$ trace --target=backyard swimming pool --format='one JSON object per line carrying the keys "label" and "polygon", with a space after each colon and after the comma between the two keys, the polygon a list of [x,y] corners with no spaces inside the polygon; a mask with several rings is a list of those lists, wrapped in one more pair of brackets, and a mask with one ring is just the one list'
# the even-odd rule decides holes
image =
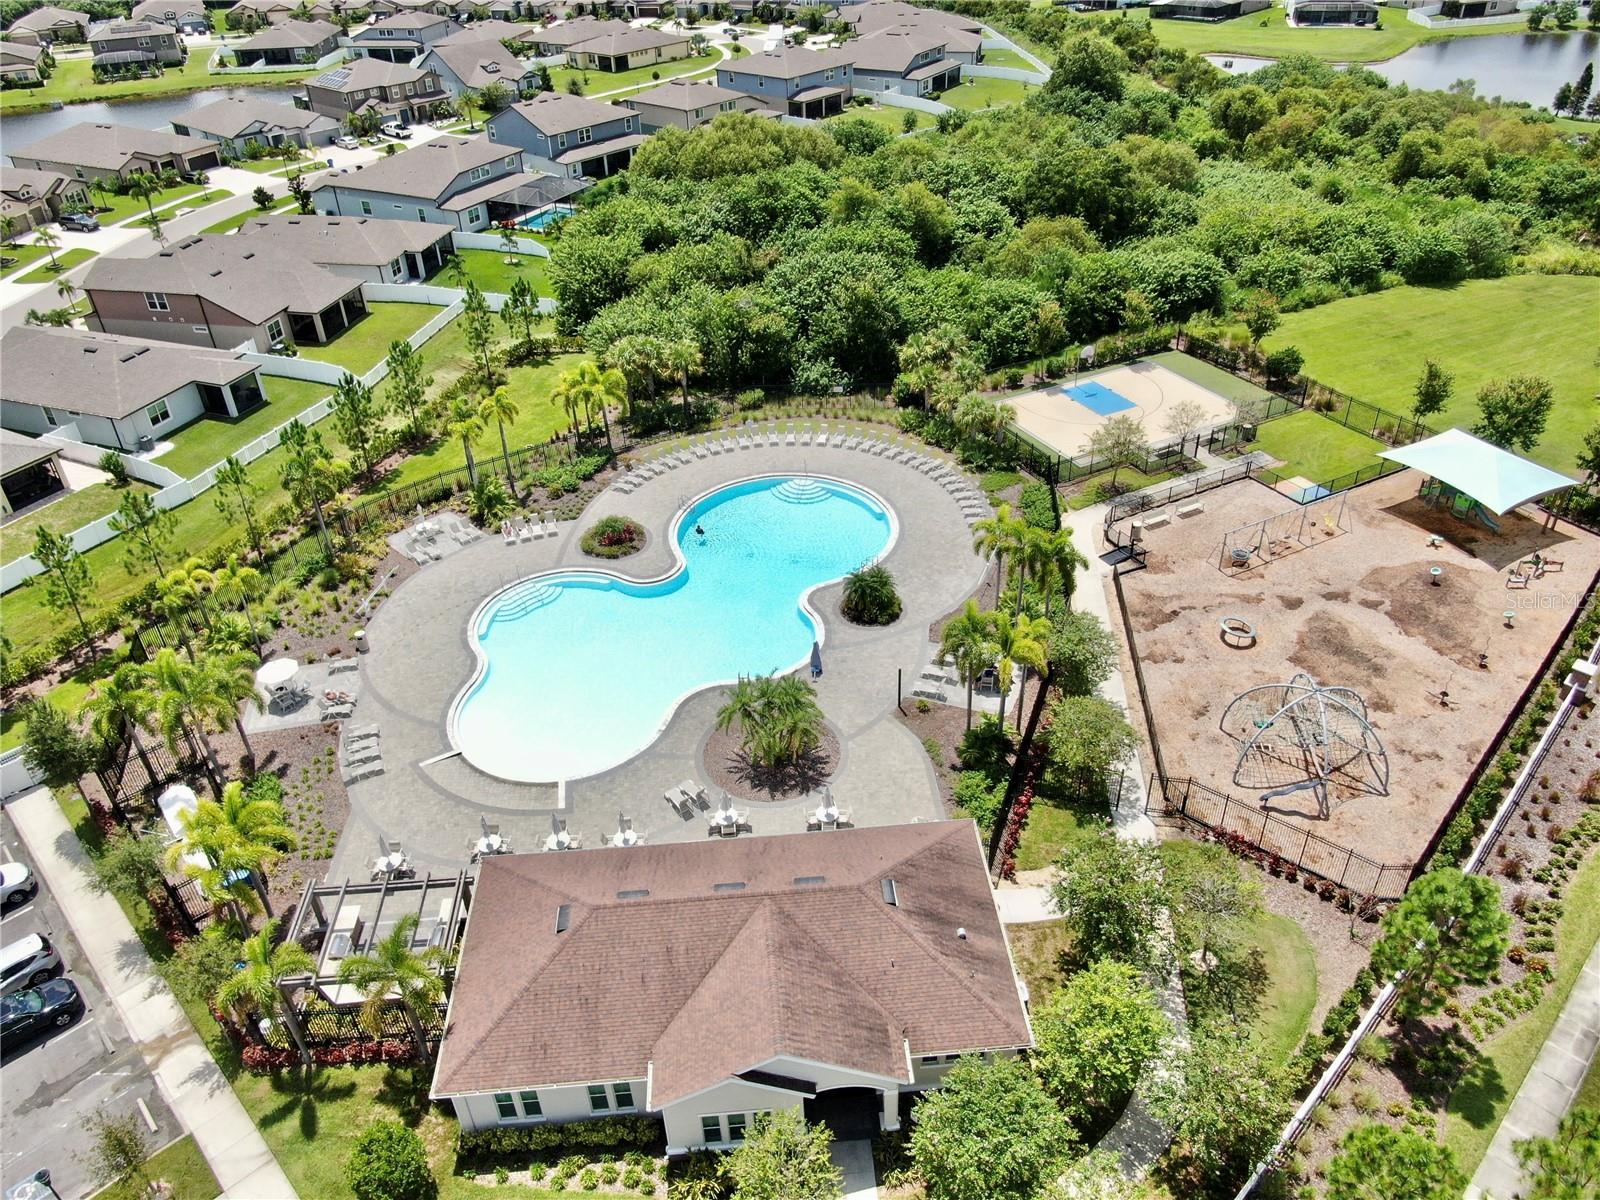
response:
{"label": "backyard swimming pool", "polygon": [[688,504],[670,531],[680,563],[666,578],[635,584],[598,570],[567,570],[524,579],[487,598],[474,615],[468,633],[479,659],[478,672],[455,702],[451,723],[452,741],[472,765],[497,777],[518,781],[555,781],[594,775],[635,756],[653,741],[683,698],[708,685],[804,665],[822,629],[804,603],[808,592],[883,556],[896,537],[893,516],[880,499],[849,483],[807,476],[767,476],[724,486]]}
{"label": "backyard swimming pool", "polygon": [[534,230],[540,230],[557,221],[572,215],[576,210],[572,206],[558,204],[534,213],[518,222],[519,228]]}

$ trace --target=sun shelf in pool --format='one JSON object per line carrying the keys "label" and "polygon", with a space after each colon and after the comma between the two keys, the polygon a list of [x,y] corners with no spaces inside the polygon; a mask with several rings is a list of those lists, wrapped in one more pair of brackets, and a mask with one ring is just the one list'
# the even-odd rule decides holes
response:
{"label": "sun shelf in pool", "polygon": [[594,775],[632,758],[654,740],[682,698],[704,687],[743,676],[791,669],[808,661],[811,644],[821,636],[801,602],[808,592],[884,555],[895,535],[892,517],[880,500],[853,485],[811,477],[779,476],[748,480],[710,492],[681,512],[671,533],[682,559],[677,570],[660,580],[636,584],[599,571],[564,571],[525,579],[495,594],[477,610],[470,633],[479,657],[479,672],[457,700],[452,720],[452,739],[468,761],[489,774],[516,781],[554,781]]}

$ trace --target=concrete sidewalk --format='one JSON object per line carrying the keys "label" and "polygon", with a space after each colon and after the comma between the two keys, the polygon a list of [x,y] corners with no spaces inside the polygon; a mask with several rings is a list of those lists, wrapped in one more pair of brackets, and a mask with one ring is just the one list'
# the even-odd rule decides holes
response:
{"label": "concrete sidewalk", "polygon": [[165,983],[154,972],[152,964],[116,899],[90,890],[91,869],[84,850],[48,788],[36,788],[6,805],[16,828],[61,907],[94,970],[130,1032],[168,1104],[204,1154],[228,1200],[298,1200],[295,1190]]}
{"label": "concrete sidewalk", "polygon": [[1600,1047],[1600,943],[1591,951],[1562,1012],[1496,1132],[1492,1142],[1465,1195],[1467,1200],[1491,1197],[1495,1200],[1508,1200],[1521,1193],[1528,1180],[1516,1158],[1514,1142],[1536,1136],[1552,1136],[1573,1103],[1584,1078]]}

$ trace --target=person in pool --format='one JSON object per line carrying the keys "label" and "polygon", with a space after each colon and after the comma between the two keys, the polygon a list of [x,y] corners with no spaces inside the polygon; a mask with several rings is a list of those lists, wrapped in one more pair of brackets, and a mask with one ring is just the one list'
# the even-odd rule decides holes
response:
{"label": "person in pool", "polygon": [[698,522],[694,528],[694,533],[698,536],[704,536],[705,532],[701,524]]}

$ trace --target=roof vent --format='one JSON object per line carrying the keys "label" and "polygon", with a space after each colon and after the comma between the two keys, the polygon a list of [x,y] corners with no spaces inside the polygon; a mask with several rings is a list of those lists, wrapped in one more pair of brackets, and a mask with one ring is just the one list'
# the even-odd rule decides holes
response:
{"label": "roof vent", "polygon": [[640,899],[649,897],[650,893],[649,889],[630,889],[618,891],[616,894],[617,899],[622,900],[629,900]]}
{"label": "roof vent", "polygon": [[743,880],[736,882],[726,882],[714,884],[712,889],[716,893],[726,893],[744,891],[747,885]]}
{"label": "roof vent", "polygon": [[794,877],[792,882],[796,886],[817,886],[826,883],[826,877],[819,875],[804,876]]}
{"label": "roof vent", "polygon": [[884,878],[881,882],[882,896],[885,903],[891,906],[899,906],[899,901],[897,885],[893,878]]}
{"label": "roof vent", "polygon": [[567,904],[563,904],[558,907],[556,918],[555,933],[560,934],[570,929],[571,906]]}

